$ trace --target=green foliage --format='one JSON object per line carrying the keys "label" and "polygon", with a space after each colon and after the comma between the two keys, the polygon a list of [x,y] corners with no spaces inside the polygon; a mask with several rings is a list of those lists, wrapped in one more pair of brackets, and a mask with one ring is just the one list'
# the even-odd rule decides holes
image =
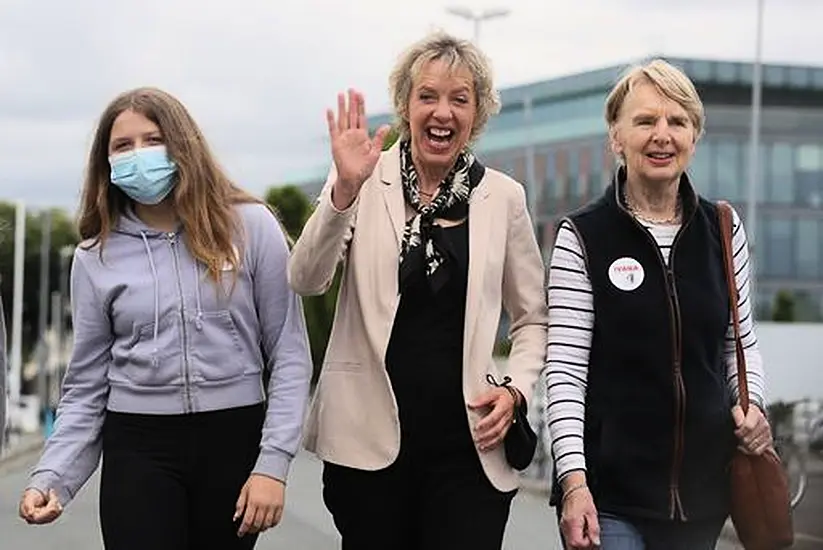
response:
{"label": "green foliage", "polygon": [[[330,333],[334,315],[340,279],[339,269],[327,294],[302,298],[314,369],[312,384],[316,383],[324,357]],[[291,185],[270,188],[265,195],[265,200],[277,211],[282,223],[292,240],[296,241],[313,210],[311,203],[299,187]]]}
{"label": "green foliage", "polygon": [[776,322],[795,322],[795,311],[796,303],[794,295],[790,292],[784,290],[777,293],[772,311],[772,320]]}
{"label": "green foliage", "polygon": [[270,188],[265,195],[265,201],[277,211],[278,216],[286,231],[293,240],[296,240],[312,211],[312,206],[305,194],[297,186],[291,185]]}
{"label": "green foliage", "polygon": [[494,349],[492,354],[496,357],[508,357],[510,353],[512,345],[511,341],[507,338],[496,341]]}
{"label": "green foliage", "polygon": [[[43,234],[40,213],[27,212],[26,225],[24,269],[23,315],[22,338],[24,360],[36,342],[38,326],[40,279],[40,247]],[[13,307],[13,288],[15,225],[15,205],[0,201],[0,291],[3,300],[6,326],[11,331],[11,318]],[[78,240],[73,221],[65,211],[55,209],[51,211],[51,234],[49,265],[49,292],[59,290],[60,262],[60,251],[64,246],[75,246]]]}
{"label": "green foliage", "polygon": [[382,150],[385,151],[392,147],[399,137],[399,132],[396,126],[392,125],[389,132],[384,141],[384,144]]}

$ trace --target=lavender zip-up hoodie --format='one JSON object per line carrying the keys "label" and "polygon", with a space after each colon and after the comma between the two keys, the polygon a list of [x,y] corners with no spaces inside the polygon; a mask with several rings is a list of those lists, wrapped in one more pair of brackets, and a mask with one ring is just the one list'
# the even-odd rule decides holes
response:
{"label": "lavender zip-up hoodie", "polygon": [[[263,429],[260,454],[253,471],[285,481],[290,463],[299,447],[310,385],[311,361],[301,302],[287,284],[288,244],[277,220],[263,204],[244,204],[236,207],[244,229],[243,240],[235,239],[243,255],[233,291],[231,265],[225,265],[224,291],[219,289],[183,243],[182,229],[168,234],[149,228],[132,214],[123,216],[105,244],[101,263],[99,248],[76,248],[71,276],[71,289],[74,343],[54,432],[48,440],[41,459],[32,474],[29,486],[44,491],[55,489],[63,505],[70,501],[96,469],[102,449],[101,432],[106,409],[126,413],[169,414],[191,413],[252,405],[268,399],[267,414]],[[263,387],[262,366],[272,370],[268,387]]]}

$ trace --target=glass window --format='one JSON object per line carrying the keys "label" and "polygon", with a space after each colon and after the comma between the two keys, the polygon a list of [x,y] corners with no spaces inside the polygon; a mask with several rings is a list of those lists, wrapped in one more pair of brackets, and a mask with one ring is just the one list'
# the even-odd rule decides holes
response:
{"label": "glass window", "polygon": [[583,195],[580,183],[580,158],[579,151],[575,148],[570,148],[568,156],[568,184],[569,188],[568,195],[571,200],[574,201]]}
{"label": "glass window", "polygon": [[764,223],[764,239],[760,248],[761,252],[761,259],[765,257],[764,274],[773,277],[791,277],[793,273],[793,255],[794,249],[792,239],[792,225],[791,220],[783,218],[765,218]]}
{"label": "glass window", "polygon": [[804,144],[797,147],[796,152],[796,180],[795,191],[797,204],[812,208],[820,208],[823,203],[823,146],[815,144]]}
{"label": "glass window", "polygon": [[[768,145],[760,143],[758,157],[759,163],[757,177],[758,175],[756,202],[763,202],[766,197],[766,193],[765,184],[767,177],[769,165]],[[744,187],[742,200],[748,201],[749,185],[749,158],[750,146],[748,142],[741,143],[742,181]]]}
{"label": "glass window", "polygon": [[728,62],[720,62],[716,64],[717,81],[727,83],[735,81],[737,76],[737,68],[736,64]]}
{"label": "glass window", "polygon": [[796,167],[797,171],[823,171],[823,147],[816,144],[803,144],[796,147]]}
{"label": "glass window", "polygon": [[527,112],[523,102],[506,104],[501,112],[490,120],[488,128],[491,131],[525,127],[530,124],[543,124],[555,122],[564,122],[570,119],[592,116],[601,116],[602,111],[606,96],[599,94],[595,94],[565,100],[540,102],[539,100],[532,104],[531,113]]}
{"label": "glass window", "polygon": [[823,147],[813,143],[807,143],[802,145],[798,145],[795,151],[795,167],[800,172],[817,172],[823,170]]}
{"label": "glass window", "polygon": [[815,68],[812,73],[812,80],[814,87],[819,89],[823,89],[823,69]]}
{"label": "glass window", "polygon": [[562,184],[562,179],[558,177],[555,151],[549,151],[545,153],[546,157],[546,175],[544,196],[551,200],[562,198],[564,192]]}
{"label": "glass window", "polygon": [[755,316],[757,321],[764,320],[771,320],[773,305],[776,293],[772,290],[768,289],[760,289],[756,286],[755,295],[755,307],[756,311]]}
{"label": "glass window", "polygon": [[711,176],[713,144],[710,140],[706,140],[697,146],[695,154],[691,161],[688,171],[692,183],[699,194],[705,197],[711,196],[710,188]]}
{"label": "glass window", "polygon": [[809,79],[810,75],[808,70],[804,68],[798,67],[791,67],[789,70],[789,83],[794,87],[806,87],[809,83]]}
{"label": "glass window", "polygon": [[797,269],[797,276],[804,278],[813,278],[823,277],[823,267],[821,267],[823,243],[823,238],[821,238],[821,222],[817,219],[796,219],[797,227],[796,252]]}
{"label": "glass window", "polygon": [[783,67],[775,66],[765,66],[763,73],[763,80],[765,85],[772,86],[784,86],[785,72]]}
{"label": "glass window", "polygon": [[768,272],[767,267],[768,263],[767,252],[768,245],[767,238],[768,234],[767,223],[762,215],[757,217],[756,230],[756,240],[752,240],[752,230],[751,226],[746,219],[747,210],[737,212],[742,217],[750,250],[750,261],[753,262],[756,273],[757,281],[768,276]]}
{"label": "glass window", "polygon": [[798,172],[796,175],[796,203],[801,206],[814,209],[820,209],[823,205],[823,171],[817,172]]}
{"label": "glass window", "polygon": [[740,146],[739,142],[728,140],[717,141],[715,153],[715,184],[714,193],[717,198],[722,198],[731,201],[738,201],[740,198],[741,181],[740,158]]}
{"label": "glass window", "polygon": [[771,146],[770,165],[770,171],[765,182],[766,197],[769,202],[785,204],[793,202],[794,198],[794,163],[792,147],[789,143],[776,143]]}
{"label": "glass window", "polygon": [[695,60],[690,63],[690,76],[695,80],[700,80],[705,81],[710,79],[712,75],[712,67],[710,62],[702,60]]}
{"label": "glass window", "polygon": [[514,178],[516,169],[516,159],[510,158],[506,158],[501,161],[501,172],[502,172],[510,177]]}

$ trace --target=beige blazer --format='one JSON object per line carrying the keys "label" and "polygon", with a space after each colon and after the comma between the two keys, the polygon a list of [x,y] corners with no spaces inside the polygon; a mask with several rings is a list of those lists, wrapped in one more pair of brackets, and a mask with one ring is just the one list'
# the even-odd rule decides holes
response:
{"label": "beige blazer", "polygon": [[[400,245],[407,215],[400,175],[399,145],[383,153],[371,177],[364,184],[356,201],[346,211],[338,211],[329,199],[336,173],[333,167],[316,206],[293,249],[288,266],[289,284],[301,295],[324,294],[330,286],[339,261],[345,262],[335,317],[320,377],[308,416],[304,446],[325,461],[365,470],[379,470],[391,464],[399,454],[400,434],[397,406],[384,362],[398,302],[398,266]],[[469,208],[469,265],[463,364],[463,394],[468,403],[489,389],[486,374],[501,375],[492,357],[502,306],[510,317],[512,346],[507,374],[529,402],[544,363],[547,331],[547,312],[544,266],[527,209],[523,186],[501,173],[487,168],[485,175],[471,196]],[[479,452],[483,468],[493,485],[503,492],[518,487],[517,473],[507,464],[502,445],[493,451]],[[479,414],[466,408],[472,427],[479,419]]]}

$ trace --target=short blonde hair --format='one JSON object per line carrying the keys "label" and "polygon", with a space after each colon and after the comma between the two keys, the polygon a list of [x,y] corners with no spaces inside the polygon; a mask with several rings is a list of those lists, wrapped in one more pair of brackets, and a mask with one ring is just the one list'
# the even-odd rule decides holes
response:
{"label": "short blonde hair", "polygon": [[457,38],[441,31],[431,34],[414,44],[401,55],[391,73],[389,83],[390,93],[396,120],[396,125],[402,140],[410,138],[409,113],[409,105],[411,94],[415,80],[428,62],[439,60],[445,61],[452,71],[464,66],[472,76],[477,113],[470,137],[470,142],[474,141],[482,132],[491,116],[500,111],[500,100],[498,91],[493,87],[493,78],[490,63],[482,51],[469,41]]}
{"label": "short blonde hair", "polygon": [[685,73],[680,69],[662,59],[655,59],[647,63],[631,67],[617,83],[610,93],[606,101],[605,116],[607,125],[611,128],[617,121],[626,98],[636,84],[644,82],[651,83],[664,96],[674,101],[683,107],[690,119],[695,129],[695,140],[701,139],[705,126],[705,114],[703,104],[693,83]]}

